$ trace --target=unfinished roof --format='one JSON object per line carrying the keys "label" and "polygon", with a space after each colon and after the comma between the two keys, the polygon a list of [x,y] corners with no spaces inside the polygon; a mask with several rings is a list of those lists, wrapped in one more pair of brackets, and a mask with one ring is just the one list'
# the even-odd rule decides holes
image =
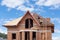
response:
{"label": "unfinished roof", "polygon": [[3,25],[6,26],[17,26],[19,22],[24,18],[22,17],[26,17],[25,16],[28,12],[39,26],[39,23],[37,21],[29,11],[27,11],[25,15],[21,17],[11,21]]}
{"label": "unfinished roof", "polygon": [[[35,13],[33,14],[28,11],[27,11],[25,15],[21,17],[11,21],[3,25],[3,26],[7,26],[5,27],[10,26],[17,26],[20,21],[21,23],[21,21],[26,15],[27,14],[29,13],[34,20],[37,24],[39,26],[45,26],[43,27],[47,26],[52,28],[52,32],[54,32],[54,24],[53,24],[50,22],[50,18],[44,18]],[[39,29],[39,27],[32,27],[34,28],[30,28],[33,29]]]}
{"label": "unfinished roof", "polygon": [[11,21],[3,25],[6,26],[17,26],[20,21],[21,21],[23,17],[26,17],[24,16],[28,13],[31,15],[38,25],[42,25],[40,23],[41,21],[43,25],[42,26],[44,25],[49,26],[55,26],[51,23],[50,22],[50,18],[44,18],[35,13],[33,14],[28,11],[27,11],[25,15],[21,17]]}
{"label": "unfinished roof", "polygon": [[23,18],[22,17],[15,19],[3,25],[6,26],[12,26],[10,25],[14,26],[18,24],[18,22]]}

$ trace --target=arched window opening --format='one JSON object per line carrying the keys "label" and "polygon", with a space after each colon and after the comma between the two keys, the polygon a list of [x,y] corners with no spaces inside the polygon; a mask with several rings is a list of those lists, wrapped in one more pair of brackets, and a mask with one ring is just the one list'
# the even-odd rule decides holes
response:
{"label": "arched window opening", "polygon": [[30,28],[33,27],[33,21],[34,20],[30,19]]}
{"label": "arched window opening", "polygon": [[26,19],[25,22],[25,28],[29,28],[33,27],[33,20],[31,19]]}
{"label": "arched window opening", "polygon": [[29,19],[26,19],[25,24],[25,28],[28,28],[29,24]]}

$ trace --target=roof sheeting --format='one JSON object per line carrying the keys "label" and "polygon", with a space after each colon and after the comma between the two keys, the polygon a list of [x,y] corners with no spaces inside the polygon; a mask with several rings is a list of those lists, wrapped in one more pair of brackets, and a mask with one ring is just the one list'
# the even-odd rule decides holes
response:
{"label": "roof sheeting", "polygon": [[18,23],[24,18],[27,13],[29,13],[31,16],[35,21],[39,26],[39,23],[38,22],[28,10],[24,16],[11,21],[3,25],[4,26],[17,26]]}
{"label": "roof sheeting", "polygon": [[9,22],[3,25],[6,26],[15,25],[19,24],[17,23],[23,18],[21,17],[19,18],[18,18]]}
{"label": "roof sheeting", "polygon": [[[42,22],[44,26],[45,25],[49,25],[50,26],[54,24],[50,23],[50,21],[46,21],[48,20],[44,18],[36,14],[31,14],[28,10],[24,16],[11,21],[3,25],[6,26],[17,26],[19,22],[24,18],[22,17],[26,17],[25,16],[28,12],[31,16],[39,26],[41,25],[40,22]],[[39,16],[40,18],[41,19],[35,18]]]}

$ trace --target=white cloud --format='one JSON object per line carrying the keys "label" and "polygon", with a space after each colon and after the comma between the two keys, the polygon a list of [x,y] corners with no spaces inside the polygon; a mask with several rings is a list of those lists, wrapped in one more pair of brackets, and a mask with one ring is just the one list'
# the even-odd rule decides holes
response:
{"label": "white cloud", "polygon": [[47,6],[54,6],[60,4],[60,1],[58,0],[47,0],[44,5]]}
{"label": "white cloud", "polygon": [[49,6],[53,9],[54,7],[55,9],[60,7],[60,1],[58,0],[38,0],[40,1],[36,2],[37,5],[44,6]]}
{"label": "white cloud", "polygon": [[[29,3],[29,0],[27,0],[25,1],[25,0],[4,0],[1,2],[1,4],[3,6],[5,5],[6,7],[8,7],[8,11],[10,11],[11,10],[11,8],[14,8],[18,10],[27,11],[27,10],[33,11],[34,8],[33,7],[30,8],[25,6],[25,5],[23,5],[25,2]],[[22,5],[23,5],[23,6]]]}
{"label": "white cloud", "polygon": [[[5,19],[5,18],[0,19],[0,32],[3,33],[7,34],[7,29],[4,27],[2,25],[10,21],[13,20],[11,17],[10,19]],[[15,18],[14,18],[15,19]]]}
{"label": "white cloud", "polygon": [[0,26],[1,26],[6,23],[14,19],[17,19],[15,18],[6,18],[8,19],[3,18],[1,19],[0,20]]}
{"label": "white cloud", "polygon": [[40,0],[36,2],[36,4],[42,6],[45,2],[45,0]]}
{"label": "white cloud", "polygon": [[52,40],[60,40],[60,37],[52,37]]}
{"label": "white cloud", "polygon": [[59,23],[60,23],[60,18],[51,18],[52,23],[53,22],[55,21]]}
{"label": "white cloud", "polygon": [[[8,7],[8,11],[10,11],[11,10],[11,8],[15,8],[17,10],[27,11],[27,10],[33,11],[34,10],[34,6],[32,4],[31,5],[29,0],[2,0],[1,5],[4,6]],[[34,5],[39,5],[39,8],[41,6],[42,7],[42,6],[47,6],[50,7],[50,9],[55,9],[60,7],[60,1],[59,0],[38,0],[38,1],[34,0],[33,1],[36,1],[36,3]],[[30,5],[31,7],[27,7],[24,5],[23,4],[26,2],[27,2],[28,5]],[[22,5],[23,5],[23,6]],[[23,8],[22,8],[23,7]]]}
{"label": "white cloud", "polygon": [[0,32],[3,33],[3,32],[0,28]]}
{"label": "white cloud", "polygon": [[34,10],[33,6],[32,8],[27,7],[23,5],[21,7],[20,5],[17,9],[17,10],[28,11],[26,10],[33,11]]}
{"label": "white cloud", "polygon": [[4,5],[10,8],[14,8],[23,4],[24,2],[24,0],[3,0],[1,3],[1,5]]}
{"label": "white cloud", "polygon": [[59,29],[55,29],[54,32],[56,33],[60,33],[60,30]]}
{"label": "white cloud", "polygon": [[2,30],[0,27],[0,33],[4,33],[7,34],[7,30]]}

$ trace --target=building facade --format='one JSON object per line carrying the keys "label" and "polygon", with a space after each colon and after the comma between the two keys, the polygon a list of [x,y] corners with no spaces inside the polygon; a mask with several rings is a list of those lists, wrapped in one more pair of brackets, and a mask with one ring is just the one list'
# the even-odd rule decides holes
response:
{"label": "building facade", "polygon": [[54,33],[54,24],[50,22],[50,18],[44,18],[35,13],[31,13],[28,11],[27,11],[24,16],[21,17],[11,21],[3,25],[4,26],[8,29],[7,32],[8,30],[7,36],[7,40],[52,40],[52,33]]}

